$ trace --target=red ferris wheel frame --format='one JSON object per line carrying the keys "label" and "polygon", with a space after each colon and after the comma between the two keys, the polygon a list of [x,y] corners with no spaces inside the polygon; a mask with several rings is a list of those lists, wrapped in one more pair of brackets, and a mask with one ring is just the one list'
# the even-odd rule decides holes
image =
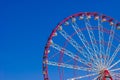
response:
{"label": "red ferris wheel frame", "polygon": [[[89,19],[90,16],[94,16],[96,20],[98,17],[98,16],[102,18],[102,20],[110,23],[110,24],[115,26],[117,28],[115,29],[120,29],[120,23],[114,19],[110,17],[103,14],[100,14],[96,12],[79,12],[81,13],[74,14],[66,18],[58,24],[55,28],[56,29],[53,29],[52,33],[51,33],[49,38],[48,39],[47,44],[46,44],[43,58],[43,72],[44,80],[49,80],[48,73],[48,65],[44,63],[47,63],[48,56],[49,50],[49,46],[50,48],[52,38],[55,36],[55,32],[59,29],[59,25],[60,26],[71,18],[76,17],[80,17],[81,19],[83,15],[86,15]],[[106,78],[110,78],[108,79],[113,80],[108,70],[103,70],[103,72],[102,70],[100,74],[105,75],[101,78],[103,79],[100,79],[98,76],[98,80],[107,80]],[[116,22],[116,24],[112,24],[115,22]]]}

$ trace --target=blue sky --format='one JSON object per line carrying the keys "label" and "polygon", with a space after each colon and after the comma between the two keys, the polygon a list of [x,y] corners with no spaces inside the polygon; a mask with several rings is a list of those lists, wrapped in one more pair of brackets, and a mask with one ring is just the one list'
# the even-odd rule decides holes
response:
{"label": "blue sky", "polygon": [[43,80],[42,71],[42,58],[45,44],[51,32],[51,31],[57,24],[59,22],[66,17],[72,14],[79,12],[98,12],[103,13],[114,18],[118,20],[120,20],[120,8],[119,10],[120,5],[120,1],[118,0],[1,0],[0,3],[0,80]]}

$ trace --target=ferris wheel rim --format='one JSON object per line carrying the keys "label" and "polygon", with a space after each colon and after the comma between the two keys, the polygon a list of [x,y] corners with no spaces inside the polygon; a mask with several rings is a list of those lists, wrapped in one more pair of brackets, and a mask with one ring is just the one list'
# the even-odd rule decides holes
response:
{"label": "ferris wheel rim", "polygon": [[[57,25],[52,31],[49,38],[48,37],[47,43],[45,47],[46,50],[49,46],[49,42],[52,38],[54,34],[58,29],[58,27],[62,25],[62,24],[68,20],[73,17],[77,17],[81,15],[86,15],[87,13],[93,16],[96,16],[94,15],[98,14],[98,16],[109,18],[107,20],[107,22],[111,22],[108,20],[111,20],[118,23],[120,22],[116,20],[109,16],[107,16],[103,14],[101,14],[97,12],[78,12],[80,13],[72,14],[72,15],[65,18],[60,22],[57,24]],[[117,27],[117,23],[115,26]]]}
{"label": "ferris wheel rim", "polygon": [[[102,14],[98,14],[97,12],[80,12],[81,13],[73,14],[73,15],[69,16],[63,20],[52,30],[52,33],[50,34],[50,36],[48,39],[46,46],[45,47],[44,55],[46,55],[44,57],[46,56],[46,58],[43,58],[43,59],[47,59],[49,57],[47,55],[48,54],[48,50],[50,46],[50,40],[52,40],[53,37],[55,33],[58,30],[59,26],[61,26],[62,24],[65,23],[67,20],[69,20],[70,18],[72,18],[72,17],[77,17],[80,16],[82,14],[86,15],[86,14],[89,14],[93,16],[95,16],[95,14],[98,14],[100,17],[103,17],[103,16],[107,18],[107,22],[110,22],[109,20],[111,19],[117,22],[118,24],[119,22],[108,16],[106,16]],[[43,63],[43,67],[45,67],[46,66],[46,68],[49,68],[47,67],[48,66]],[[46,76],[47,75],[48,76],[48,71],[46,70],[46,75],[43,75]],[[117,27],[117,24],[115,24],[115,27]],[[44,65],[45,65],[45,66]]]}

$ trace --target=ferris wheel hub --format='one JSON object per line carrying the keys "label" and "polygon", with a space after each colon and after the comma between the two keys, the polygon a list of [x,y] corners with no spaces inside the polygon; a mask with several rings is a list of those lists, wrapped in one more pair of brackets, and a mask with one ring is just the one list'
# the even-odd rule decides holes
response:
{"label": "ferris wheel hub", "polygon": [[100,71],[100,78],[99,76],[98,80],[102,80],[100,79],[105,80],[110,79],[108,80],[113,80],[110,74],[109,70],[105,69],[104,69]]}

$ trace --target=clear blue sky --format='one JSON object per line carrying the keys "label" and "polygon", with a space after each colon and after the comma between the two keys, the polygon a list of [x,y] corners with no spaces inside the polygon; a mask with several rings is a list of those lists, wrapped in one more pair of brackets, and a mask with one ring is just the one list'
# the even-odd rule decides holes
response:
{"label": "clear blue sky", "polygon": [[43,80],[42,71],[42,58],[45,44],[46,44],[47,39],[50,34],[52,29],[56,26],[56,24],[66,17],[77,12],[86,12],[90,11],[90,12],[94,11],[106,14],[107,15],[113,17],[118,20],[120,20],[120,0],[0,0],[0,80]]}

